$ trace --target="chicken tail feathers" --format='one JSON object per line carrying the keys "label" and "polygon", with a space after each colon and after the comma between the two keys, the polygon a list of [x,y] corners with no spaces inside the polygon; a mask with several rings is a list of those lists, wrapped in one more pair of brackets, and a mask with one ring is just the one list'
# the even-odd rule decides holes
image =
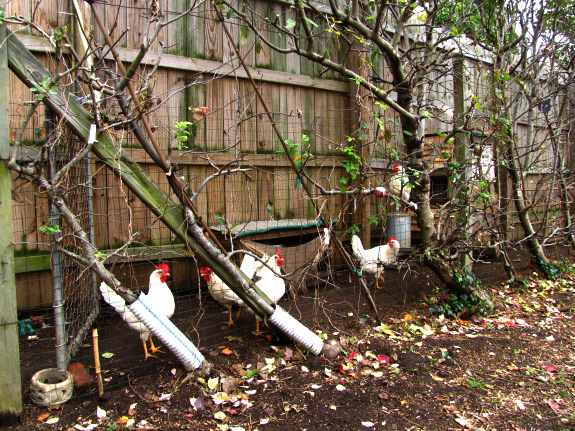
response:
{"label": "chicken tail feathers", "polygon": [[361,255],[364,250],[361,241],[359,237],[355,235],[353,235],[351,241],[352,250],[356,256],[357,257],[361,257]]}
{"label": "chicken tail feathers", "polygon": [[101,282],[100,289],[102,296],[106,302],[115,309],[115,311],[123,315],[127,308],[124,299],[120,296],[104,282]]}

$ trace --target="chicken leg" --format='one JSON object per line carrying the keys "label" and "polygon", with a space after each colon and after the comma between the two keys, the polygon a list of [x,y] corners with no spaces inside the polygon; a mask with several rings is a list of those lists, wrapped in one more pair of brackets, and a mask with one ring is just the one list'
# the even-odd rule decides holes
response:
{"label": "chicken leg", "polygon": [[146,340],[142,340],[143,347],[145,351],[145,360],[146,360],[151,357],[156,357],[155,355],[149,354],[146,342]]}
{"label": "chicken leg", "polygon": [[161,352],[159,353],[164,353],[161,349],[162,346],[156,347],[153,342],[151,334],[149,338],[150,346],[150,350],[153,352],[151,353]]}
{"label": "chicken leg", "polygon": [[[264,335],[265,333],[260,331],[260,320],[258,319],[256,319],[256,333],[259,335]],[[268,329],[269,327],[269,326],[267,322],[267,316],[265,316],[264,319],[264,324]]]}
{"label": "chicken leg", "polygon": [[382,284],[384,282],[384,278],[381,274],[379,277],[376,277],[376,289],[378,289],[380,290],[384,288],[384,286],[379,287],[379,281],[381,280]]}
{"label": "chicken leg", "polygon": [[229,327],[235,324],[232,318],[232,309],[231,304],[229,307],[225,307],[228,309],[229,318],[227,322],[225,322],[228,326]]}

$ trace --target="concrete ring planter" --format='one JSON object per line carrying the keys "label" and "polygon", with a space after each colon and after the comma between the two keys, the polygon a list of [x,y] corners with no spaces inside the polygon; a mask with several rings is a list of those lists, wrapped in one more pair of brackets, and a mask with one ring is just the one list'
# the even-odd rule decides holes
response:
{"label": "concrete ring planter", "polygon": [[68,371],[61,372],[56,368],[50,368],[39,371],[33,375],[30,386],[31,392],[31,400],[36,404],[44,406],[49,406],[62,404],[69,400],[73,394],[74,380],[72,373]]}

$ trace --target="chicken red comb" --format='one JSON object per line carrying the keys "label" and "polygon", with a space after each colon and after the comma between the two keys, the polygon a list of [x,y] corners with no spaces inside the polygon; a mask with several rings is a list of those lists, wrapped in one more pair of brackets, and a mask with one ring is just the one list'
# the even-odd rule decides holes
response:
{"label": "chicken red comb", "polygon": [[395,236],[391,236],[389,240],[389,242],[396,240],[396,237]]}
{"label": "chicken red comb", "polygon": [[282,257],[281,254],[280,250],[278,247],[277,252],[276,254],[280,257]]}
{"label": "chicken red comb", "polygon": [[400,167],[401,167],[403,166],[399,163],[396,163],[393,167],[394,170],[396,170]]}
{"label": "chicken red comb", "polygon": [[156,270],[162,270],[164,272],[169,272],[169,267],[168,265],[164,263],[160,263],[159,265],[155,266]]}
{"label": "chicken red comb", "polygon": [[208,267],[202,267],[204,268],[200,268],[200,274],[203,275],[211,273],[211,269]]}

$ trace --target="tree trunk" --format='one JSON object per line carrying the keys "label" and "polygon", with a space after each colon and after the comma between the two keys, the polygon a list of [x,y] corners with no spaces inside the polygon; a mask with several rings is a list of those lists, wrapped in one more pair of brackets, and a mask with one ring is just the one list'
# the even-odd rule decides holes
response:
{"label": "tree trunk", "polygon": [[[460,294],[466,293],[471,294],[491,304],[488,294],[480,286],[466,282],[466,278],[462,276],[465,270],[459,262],[451,262],[444,258],[442,254],[432,251],[437,248],[437,234],[434,217],[430,204],[430,166],[423,158],[423,139],[417,138],[417,123],[407,118],[402,118],[402,125],[408,159],[408,167],[420,173],[414,182],[413,171],[409,170],[410,180],[415,186],[411,191],[410,200],[418,205],[416,212],[418,226],[421,231],[421,239],[424,257],[422,262],[436,274],[447,289]],[[398,100],[406,110],[411,110],[411,92],[406,91],[404,97],[398,96]]]}
{"label": "tree trunk", "polygon": [[526,206],[524,193],[522,185],[522,176],[518,162],[519,155],[515,149],[515,143],[512,137],[509,136],[505,153],[507,157],[508,169],[509,176],[511,180],[512,194],[512,199],[515,205],[520,223],[524,231],[528,248],[532,257],[532,262],[536,267],[544,272],[544,265],[549,262],[542,247],[537,238],[537,236],[530,219],[529,212],[529,208]]}

